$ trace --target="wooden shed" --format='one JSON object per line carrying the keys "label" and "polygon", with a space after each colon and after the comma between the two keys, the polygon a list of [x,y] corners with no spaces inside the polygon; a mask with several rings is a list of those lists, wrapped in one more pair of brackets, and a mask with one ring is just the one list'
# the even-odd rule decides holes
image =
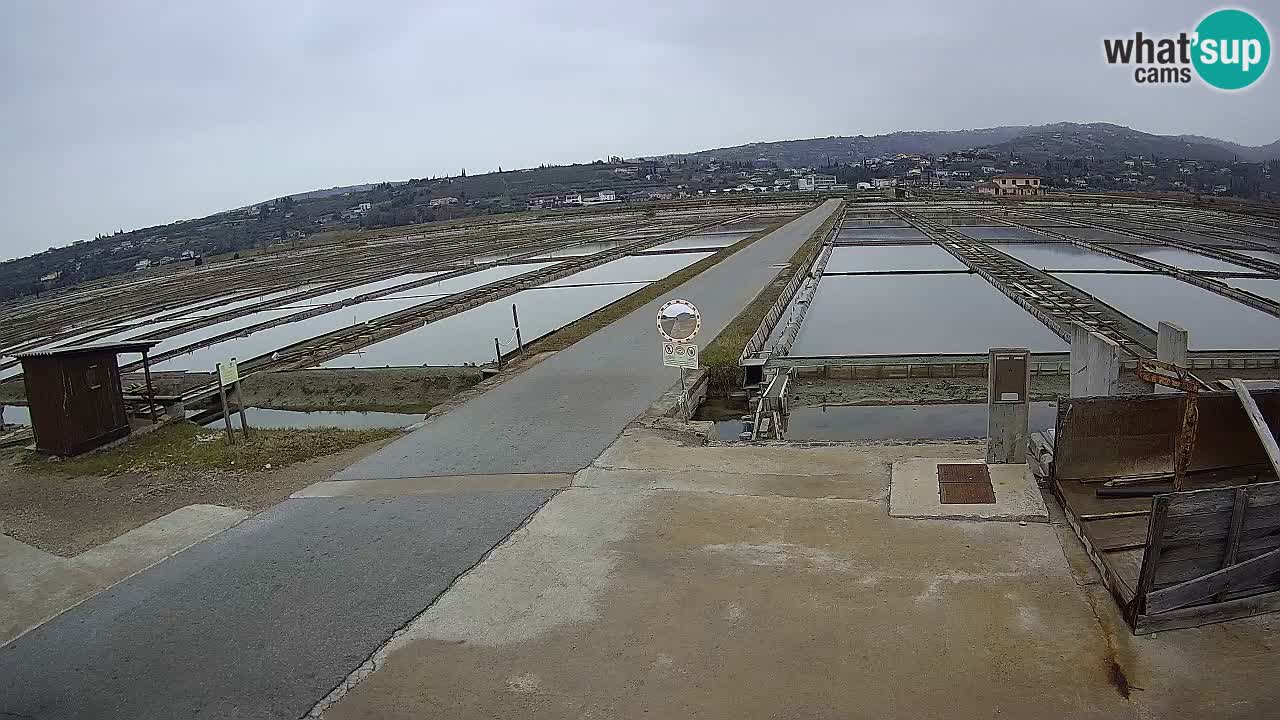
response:
{"label": "wooden shed", "polygon": [[157,342],[147,341],[61,347],[24,353],[15,356],[21,361],[33,432],[38,451],[64,456],[77,455],[130,435],[130,426],[125,404],[117,355],[121,353],[139,353],[143,356],[148,398],[153,398],[147,353]]}

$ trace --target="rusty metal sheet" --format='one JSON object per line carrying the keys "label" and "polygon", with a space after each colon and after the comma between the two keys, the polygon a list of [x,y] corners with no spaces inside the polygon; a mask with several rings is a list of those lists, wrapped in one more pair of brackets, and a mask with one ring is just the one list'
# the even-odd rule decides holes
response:
{"label": "rusty metal sheet", "polygon": [[[1056,478],[1066,480],[1099,480],[1136,475],[1173,474],[1176,441],[1183,428],[1184,414],[1183,395],[1163,394],[1060,399],[1055,437],[1054,470]],[[1229,392],[1204,392],[1198,398],[1198,429],[1187,472],[1265,464],[1268,459],[1237,397]],[[1256,391],[1254,397],[1269,426],[1280,427],[1280,390]]]}
{"label": "rusty metal sheet", "polygon": [[993,504],[995,500],[994,491],[990,481],[984,483],[978,482],[952,482],[939,484],[940,498],[942,504]]}
{"label": "rusty metal sheet", "polygon": [[1139,379],[1152,384],[1176,389],[1191,393],[1198,393],[1204,390],[1211,390],[1211,386],[1203,382],[1187,369],[1172,363],[1142,357],[1138,362],[1136,373]]}
{"label": "rusty metal sheet", "polygon": [[940,484],[947,483],[961,483],[984,482],[990,485],[990,473],[986,464],[978,463],[939,463],[938,468],[938,479]]}
{"label": "rusty metal sheet", "polygon": [[986,464],[965,463],[938,464],[939,495],[941,504],[990,504],[995,502],[994,490],[991,483],[989,470]]}

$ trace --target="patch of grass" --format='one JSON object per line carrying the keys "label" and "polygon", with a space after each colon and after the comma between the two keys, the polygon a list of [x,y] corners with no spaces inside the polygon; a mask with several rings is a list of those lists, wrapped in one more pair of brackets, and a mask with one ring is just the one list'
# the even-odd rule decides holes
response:
{"label": "patch of grass", "polygon": [[400,433],[394,429],[353,430],[334,428],[290,429],[250,429],[251,437],[247,441],[237,432],[236,445],[227,445],[225,431],[206,429],[189,422],[179,422],[158,429],[112,449],[65,460],[30,453],[18,463],[32,474],[109,476],[127,472],[151,472],[169,470],[259,470],[270,464],[273,469],[346,450],[362,444],[391,437]]}
{"label": "patch of grass", "polygon": [[773,224],[699,261],[612,303],[591,314],[565,326],[558,331],[526,346],[526,352],[560,351],[566,348],[647,304],[668,294],[676,288],[719,263],[785,224],[790,220],[784,220]]}
{"label": "patch of grass", "polygon": [[702,349],[700,359],[704,367],[714,374],[729,368],[736,369],[743,349],[763,321],[769,309],[780,296],[783,290],[797,272],[803,272],[808,268],[809,261],[840,216],[840,206],[833,214],[800,246],[790,259],[788,264],[715,338]]}

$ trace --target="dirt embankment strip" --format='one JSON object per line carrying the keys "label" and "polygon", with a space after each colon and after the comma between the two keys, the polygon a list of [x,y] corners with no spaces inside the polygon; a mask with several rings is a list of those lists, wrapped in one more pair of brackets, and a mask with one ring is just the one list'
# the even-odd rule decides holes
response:
{"label": "dirt embankment strip", "polygon": [[736,368],[742,351],[763,320],[769,309],[780,296],[783,290],[797,272],[806,272],[809,261],[841,215],[842,205],[795,251],[786,268],[782,269],[772,282],[765,286],[747,307],[725,327],[720,334],[703,348],[701,361],[714,374],[728,368]]}

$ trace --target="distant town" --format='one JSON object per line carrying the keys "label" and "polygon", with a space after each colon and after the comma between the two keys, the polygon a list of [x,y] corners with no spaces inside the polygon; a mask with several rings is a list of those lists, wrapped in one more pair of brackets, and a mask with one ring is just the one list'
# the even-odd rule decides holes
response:
{"label": "distant town", "polygon": [[[651,203],[739,193],[828,193],[866,199],[899,198],[922,191],[969,193],[1001,197],[1080,192],[1165,193],[1195,199],[1236,198],[1271,204],[1280,198],[1280,162],[1276,145],[1251,148],[1203,138],[1159,136],[1106,124],[1083,125],[1061,124],[1052,126],[788,141],[647,158],[610,157],[589,163],[467,174],[336,188],[278,198],[202,218],[126,232],[122,230],[0,264],[0,298],[12,299],[109,276],[179,263],[200,264],[211,258],[299,245],[305,240],[350,241],[369,231],[380,231],[501,213],[571,209],[621,203]],[[991,141],[989,146],[941,151],[893,152],[895,148],[969,143]]]}

